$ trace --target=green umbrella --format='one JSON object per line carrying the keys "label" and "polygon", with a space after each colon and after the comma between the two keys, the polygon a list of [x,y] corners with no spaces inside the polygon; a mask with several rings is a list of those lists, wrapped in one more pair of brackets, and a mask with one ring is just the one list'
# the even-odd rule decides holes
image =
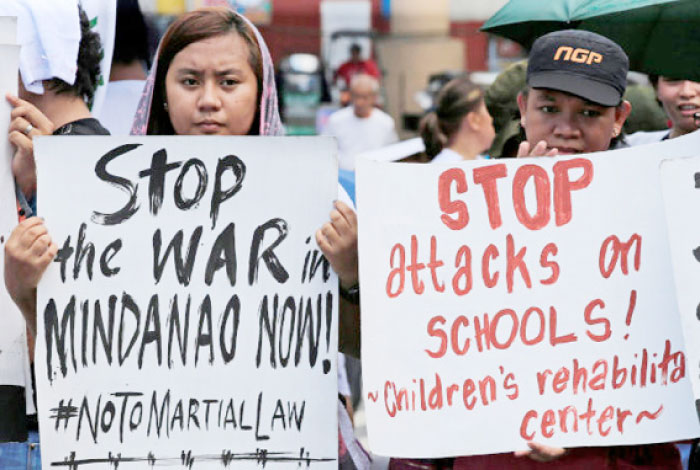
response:
{"label": "green umbrella", "polygon": [[528,49],[536,38],[549,32],[564,29],[583,29],[599,33],[619,43],[630,57],[630,68],[634,70],[677,78],[682,78],[700,81],[700,0],[512,0],[485,23],[481,30],[514,40]]}

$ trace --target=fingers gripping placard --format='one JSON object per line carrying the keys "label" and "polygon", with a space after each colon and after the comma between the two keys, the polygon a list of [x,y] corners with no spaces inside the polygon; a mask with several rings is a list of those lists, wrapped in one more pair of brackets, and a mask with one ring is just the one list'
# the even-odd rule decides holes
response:
{"label": "fingers gripping placard", "polygon": [[674,292],[659,181],[660,155],[678,154],[696,144],[682,142],[654,151],[632,150],[574,158],[465,163],[457,166],[365,163],[358,168],[359,241],[362,290],[363,357],[383,357],[364,366],[370,448],[381,454],[410,457],[429,457],[497,453],[526,448],[527,441],[562,447],[621,445],[675,440],[694,436],[699,431],[686,369],[687,359]]}
{"label": "fingers gripping placard", "polygon": [[37,142],[40,193],[39,208],[59,251],[39,287],[37,368],[44,466],[108,468],[162,464],[189,468],[260,467],[272,462],[291,468],[330,468],[336,465],[337,443],[335,358],[337,354],[337,280],[313,239],[314,232],[325,222],[337,192],[331,139],[145,138],[133,140],[64,137]]}

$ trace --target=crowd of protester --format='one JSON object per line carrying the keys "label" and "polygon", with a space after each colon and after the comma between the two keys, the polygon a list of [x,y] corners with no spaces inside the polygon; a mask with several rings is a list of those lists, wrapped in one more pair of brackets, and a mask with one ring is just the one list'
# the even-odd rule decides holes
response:
{"label": "crowd of protester", "polygon": [[[146,49],[146,27],[135,0],[119,0],[114,60],[105,105],[98,121],[89,110],[97,83],[100,56],[99,37],[89,29],[89,21],[77,3],[69,9],[66,1],[48,9],[43,2],[26,2],[32,15],[52,15],[76,29],[77,53],[54,58],[58,61],[74,61],[75,76],[37,76],[29,61],[21,62],[19,96],[6,96],[13,109],[7,137],[14,149],[13,166],[20,222],[5,244],[5,281],[8,292],[24,316],[31,336],[36,333],[38,281],[59,250],[36,210],[37,183],[32,140],[39,135],[239,135],[275,136],[285,133],[279,115],[273,63],[264,40],[256,27],[242,16],[226,8],[206,8],[187,13],[174,21],[163,37],[152,61]],[[533,44],[528,61],[512,65],[486,91],[460,76],[446,84],[436,98],[434,108],[424,116],[420,128],[427,158],[434,163],[453,163],[473,159],[556,156],[596,152],[674,138],[696,130],[700,124],[700,84],[680,77],[650,76],[654,92],[669,121],[668,128],[625,135],[625,123],[635,108],[626,100],[628,60],[623,48],[606,38],[586,31],[565,30],[544,35]],[[530,441],[528,451],[505,454],[418,460],[392,459],[390,468],[455,469],[623,469],[681,469],[678,447],[672,443],[650,445],[564,449]],[[354,170],[354,156],[365,150],[382,147],[398,140],[394,120],[377,106],[380,75],[375,63],[359,58],[360,48],[351,48],[352,59],[335,73],[350,88],[351,104],[332,115],[323,133],[338,138],[341,169]],[[338,275],[341,295],[340,350],[359,358],[359,332],[357,222],[352,201],[339,186],[339,199],[326,222],[316,233],[316,242]],[[351,391],[341,373],[339,467],[362,470],[369,468],[370,460],[351,434]],[[27,445],[39,446],[36,416],[19,421],[13,418],[21,412],[0,412],[0,429],[14,428],[13,435],[24,436]],[[585,67],[575,62],[551,60],[561,45],[596,51],[607,58],[600,67]],[[0,469],[38,468],[37,459],[10,444],[0,444]],[[28,22],[10,0],[0,3],[0,15],[19,16],[19,28],[33,28]],[[0,386],[0,403],[20,408],[25,404]],[[220,64],[226,64],[226,76],[219,76]]]}

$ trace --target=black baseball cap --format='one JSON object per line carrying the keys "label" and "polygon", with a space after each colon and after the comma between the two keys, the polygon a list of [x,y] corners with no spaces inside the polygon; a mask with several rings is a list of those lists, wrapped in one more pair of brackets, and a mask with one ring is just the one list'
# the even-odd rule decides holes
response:
{"label": "black baseball cap", "polygon": [[626,88],[629,60],[623,49],[615,42],[598,34],[582,30],[564,30],[547,34],[539,38],[534,42],[530,52],[527,71],[527,84],[534,88],[543,88],[566,92],[604,106],[617,106],[621,101]]}

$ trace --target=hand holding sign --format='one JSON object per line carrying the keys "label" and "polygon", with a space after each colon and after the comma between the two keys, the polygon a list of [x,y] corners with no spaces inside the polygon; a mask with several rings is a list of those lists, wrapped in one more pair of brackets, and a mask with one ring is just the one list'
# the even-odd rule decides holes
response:
{"label": "hand holding sign", "polygon": [[11,144],[15,146],[16,150],[12,163],[12,170],[18,185],[25,195],[31,196],[36,188],[36,170],[34,158],[32,138],[39,135],[51,135],[54,125],[42,112],[30,103],[8,94],[5,98],[14,108],[11,114],[11,121],[8,138]]}
{"label": "hand holding sign", "polygon": [[36,287],[44,272],[57,253],[57,247],[51,239],[42,219],[35,217],[22,221],[13,231],[5,246],[5,262],[4,271],[6,287],[11,297],[20,308],[32,332],[36,332]]}
{"label": "hand holding sign", "polygon": [[522,457],[526,456],[538,462],[550,462],[558,459],[564,456],[568,453],[568,450],[560,447],[552,447],[533,442],[528,442],[528,450],[514,452],[516,457]]}
{"label": "hand holding sign", "polygon": [[544,141],[539,141],[531,150],[531,146],[528,141],[524,141],[520,143],[517,154],[517,158],[532,157],[538,157],[545,156],[550,157],[557,156],[558,152],[556,148],[551,149],[547,152],[547,143]]}
{"label": "hand holding sign", "polygon": [[356,284],[358,280],[357,241],[357,220],[355,212],[343,202],[335,201],[335,208],[330,214],[330,221],[322,226],[316,233],[316,240],[324,255],[330,263],[332,268],[338,275],[341,285],[348,287]]}

